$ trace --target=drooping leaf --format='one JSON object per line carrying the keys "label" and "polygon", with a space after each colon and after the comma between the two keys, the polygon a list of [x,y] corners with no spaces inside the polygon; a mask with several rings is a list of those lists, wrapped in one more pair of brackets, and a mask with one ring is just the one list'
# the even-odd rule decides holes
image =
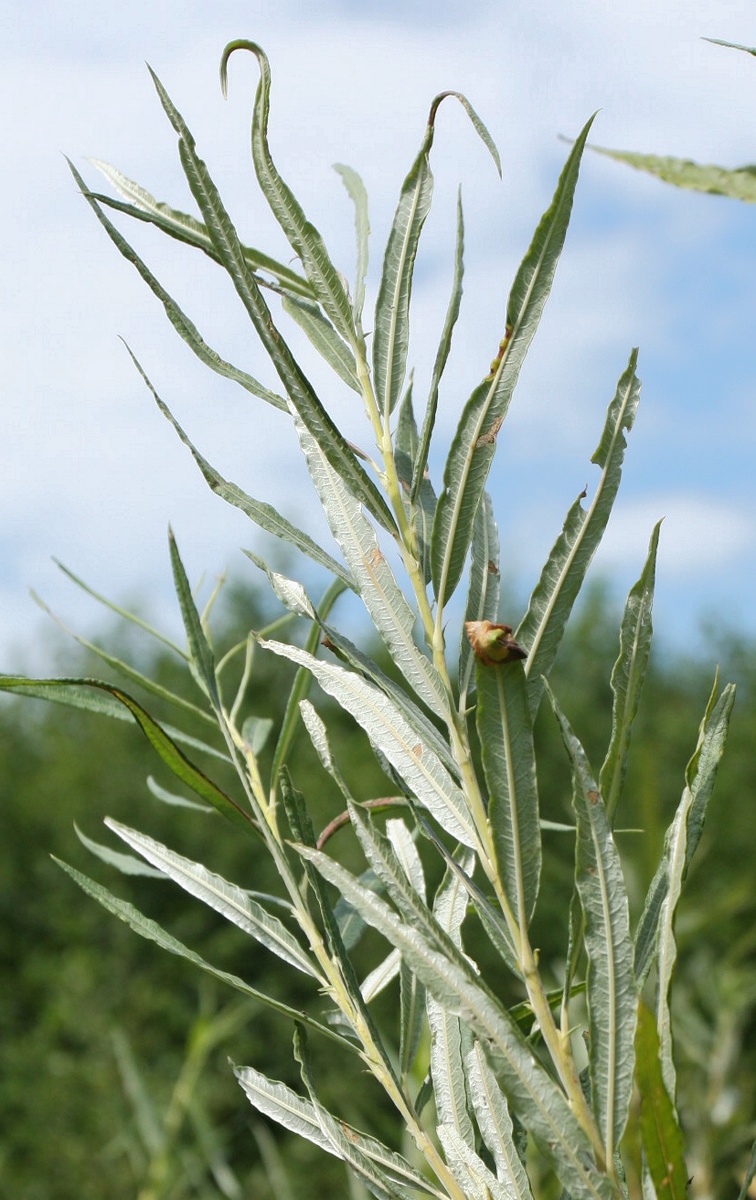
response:
{"label": "drooping leaf", "polygon": [[295,1009],[257,990],[239,977],[215,967],[175,938],[153,920],[145,916],[131,904],[122,900],[97,883],[64,862],[54,857],[54,861],[89,895],[99,902],[105,909],[126,923],[141,936],[152,941],[170,953],[185,959],[193,965],[229,986],[292,1020],[298,1021],[350,1050],[354,1048],[352,1043],[334,1030],[312,1018],[307,1013]]}
{"label": "drooping leaf", "polygon": [[342,775],[334,760],[325,724],[309,700],[305,699],[300,702],[300,710],[303,722],[305,726],[323,767],[333,778],[346,800],[352,799]]}
{"label": "drooping leaf", "polygon": [[236,231],[204,162],[197,153],[194,138],[157,77],[152,73],[154,83],[165,112],[178,136],[180,157],[189,185],[202,213],[208,230],[222,263],[229,275],[258,336],[283,384],[288,400],[323,450],[332,466],[376,519],[392,533],[396,528],[383,496],[357,460],[354,453],[322,405],[276,326],[259,286],[244,258]]}
{"label": "drooping leaf", "polygon": [[318,301],[340,335],[351,344],[354,339],[354,323],[350,304],[341,276],[331,261],[322,238],[317,229],[307,219],[299,202],[279,174],[271,156],[268,141],[268,125],[271,79],[268,59],[261,47],[253,42],[239,38],[224,48],[220,69],[222,90],[226,95],[228,60],[237,49],[245,49],[257,58],[260,74],[254,105],[251,133],[251,150],[254,167],[261,190],[292,248],[301,261],[306,275]]}
{"label": "drooping leaf", "polygon": [[439,499],[434,525],[431,556],[435,595],[442,609],[457,586],[471,540],[475,518],[495,450],[497,435],[506,415],[525,355],[534,335],[549,293],[566,234],[581,157],[590,126],[590,120],[577,139],[561,174],[551,204],[541,219],[515,278],[508,302],[505,334],[491,370],[473,392],[464,409],[450,448],[444,471],[444,488]]}
{"label": "drooping leaf", "polygon": [[292,524],[271,505],[255,500],[234,483],[225,480],[200,453],[165,403],[161,399],[146,374],[128,346],[126,346],[133,361],[161,412],[171,424],[181,441],[189,450],[211,490],[231,505],[239,509],[262,529],[293,546],[309,557],[313,561],[341,579],[351,588],[355,586],[347,571],[309,536]]}
{"label": "drooping leaf", "polygon": [[477,845],[477,837],[460,790],[429,746],[423,743],[402,712],[374,685],[337,665],[323,662],[297,647],[271,641],[262,641],[260,645],[307,668],[323,689],[337,700],[365,731],[373,744],[383,753],[420,802],[451,836],[472,847]]}
{"label": "drooping leaf", "polygon": [[85,835],[74,821],[74,830],[80,842],[96,857],[126,875],[154,878],[167,878],[162,871],[148,865],[140,859],[114,850],[110,847],[96,842]]}
{"label": "drooping leaf", "polygon": [[664,1085],[659,1057],[659,1045],[654,1016],[643,1002],[639,1000],[636,1045],[636,1076],[640,1099],[640,1126],[646,1161],[654,1186],[656,1200],[684,1200],[687,1195],[687,1172],[683,1157],[683,1141],[675,1109]]}
{"label": "drooping leaf", "polygon": [[274,570],[250,550],[243,551],[255,565],[266,574],[272,591],[281,604],[293,614],[315,622],[315,609],[304,588],[298,581],[293,580]]}
{"label": "drooping leaf", "polygon": [[[201,249],[215,261],[219,262],[212,240],[202,222],[155,199],[147,190],[125,176],[116,168],[97,159],[88,160],[101,171],[117,191],[132,203],[122,204],[107,196],[89,192],[93,199],[136,218],[154,224],[163,232],[185,243]],[[284,293],[313,298],[312,288],[305,279],[290,267],[251,247],[243,245],[242,250],[251,268],[255,271],[271,276],[273,285]],[[266,283],[262,276],[259,282]]]}
{"label": "drooping leaf", "polygon": [[579,496],[568,512],[563,528],[551,551],[530,599],[528,610],[516,631],[516,639],[528,652],[525,669],[529,684],[529,702],[534,717],[543,692],[543,680],[551,669],[569,616],[591,560],[604,533],[619,486],[626,443],[625,434],[633,425],[639,397],[640,384],[635,373],[637,352],[633,351],[609,407],[599,444],[590,461],[601,467],[601,476],[588,509],[584,510],[581,504],[584,493]]}
{"label": "drooping leaf", "polygon": [[81,646],[99,658],[115,671],[152,694],[199,719],[216,726],[215,718],[210,710],[195,704],[179,694],[171,690],[125,661],[67,627],[32,589],[29,593],[36,604],[56,622],[62,630],[76,641]]}
{"label": "drooping leaf", "polygon": [[640,697],[647,669],[652,635],[652,611],[660,521],[652,532],[647,559],[640,577],[629,592],[622,620],[620,636],[620,651],[612,672],[611,683],[613,693],[612,730],[606,757],[599,776],[599,790],[604,801],[608,818],[611,824],[622,794],[633,722],[637,714]]}
{"label": "drooping leaf", "polygon": [[199,804],[175,793],[171,792],[159,785],[152,776],[148,776],[146,780],[148,789],[155,798],[168,805],[187,808],[207,814],[215,812],[213,808],[203,804]]}
{"label": "drooping leaf", "polygon": [[104,214],[95,196],[89,192],[84,181],[71,162],[67,160],[73,175],[85,198],[113,243],[125,259],[131,263],[163,306],[169,320],[184,341],[202,363],[220,375],[240,384],[251,394],[284,411],[286,407],[284,399],[266,387],[252,376],[227,362],[207,345],[194,324],[160,283],[144,261]]}
{"label": "drooping leaf", "polygon": [[219,913],[291,966],[323,984],[322,978],[314,963],[293,935],[277,917],[268,912],[243,889],[210,871],[202,864],[190,860],[151,838],[109,818],[104,822],[113,832],[134,849],[147,861],[189,893]]}
{"label": "drooping leaf", "polygon": [[[253,1106],[260,1112],[292,1132],[313,1143],[329,1153],[338,1156],[335,1146],[322,1130],[312,1102],[301,1097],[284,1083],[271,1080],[252,1067],[234,1067],[234,1073]],[[398,1154],[389,1150],[379,1142],[342,1123],[342,1127],[349,1139],[398,1182],[437,1197],[442,1195]]]}
{"label": "drooping leaf", "polygon": [[[0,690],[44,700],[118,719],[129,720],[129,711],[141,725],[141,720],[131,708],[132,704],[144,718],[147,726],[151,729],[149,716],[130,696],[126,702],[127,693],[112,685],[99,680],[83,678],[35,679],[23,676],[0,675]],[[200,752],[228,762],[228,754],[169,725],[158,727],[169,741],[178,742]],[[176,747],[177,764],[189,762]],[[156,736],[156,749],[164,743]]]}
{"label": "drooping leaf", "polygon": [[147,622],[137,614],[120,606],[90,586],[70,569],[53,556],[52,560],[61,572],[86,594],[115,614],[146,633],[185,662],[189,662],[186,651],[169,638]]}
{"label": "drooping leaf", "polygon": [[700,164],[689,159],[615,150],[597,146],[591,146],[597,153],[653,175],[665,182],[681,188],[725,196],[747,202],[756,202],[756,166],[751,164],[738,168],[726,168],[711,164]]}
{"label": "drooping leaf", "polygon": [[633,1054],[637,1000],[627,894],[621,864],[601,797],[584,752],[551,692],[549,693],[573,770],[573,801],[577,822],[576,861],[575,877],[585,921],[585,944],[588,957],[587,993],[589,1016],[589,1047],[592,1107],[605,1149],[606,1163],[613,1164],[627,1119],[633,1083]]}

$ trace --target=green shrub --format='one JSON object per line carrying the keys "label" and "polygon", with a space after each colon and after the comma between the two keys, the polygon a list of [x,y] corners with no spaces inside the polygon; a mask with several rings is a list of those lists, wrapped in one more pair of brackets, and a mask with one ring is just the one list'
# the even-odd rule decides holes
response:
{"label": "green shrub", "polygon": [[[92,843],[93,852],[123,871],[159,871],[280,959],[299,984],[296,1005],[212,964],[140,912],[70,866],[61,865],[82,888],[138,932],[276,1013],[292,1028],[300,1090],[246,1065],[234,1068],[242,1090],[258,1111],[340,1160],[377,1197],[421,1195],[467,1200],[567,1193],[576,1200],[626,1194],[683,1197],[688,1177],[677,1110],[670,1007],[677,902],[701,832],[729,722],[735,689],[714,685],[682,783],[682,795],[634,930],[614,827],[624,792],[629,745],[648,661],[658,525],[641,575],[628,596],[611,687],[610,737],[596,774],[548,682],[567,622],[612,508],[639,396],[635,351],[620,377],[592,461],[600,469],[593,496],[574,500],[516,629],[499,619],[500,575],[497,528],[486,483],[520,368],[539,321],[565,239],[589,122],[577,138],[512,286],[497,352],[481,364],[446,457],[440,492],[427,474],[437,403],[463,290],[463,224],[460,204],[452,291],[420,427],[416,424],[408,356],[411,287],[416,251],[433,192],[430,159],[437,108],[446,95],[457,98],[498,165],[492,138],[465,98],[450,92],[434,99],[420,149],[405,179],[386,247],[369,339],[363,328],[368,228],[366,193],[353,170],[339,169],[355,207],[358,267],[350,288],[271,159],[267,136],[270,78],[266,56],[254,43],[236,42],[223,53],[222,76],[235,49],[252,51],[261,70],[252,123],[252,156],[259,184],[302,270],[242,245],[192,136],[159,80],[153,75],[200,218],[169,208],[109,167],[106,172],[124,200],[95,194],[73,173],[110,238],[146,281],[182,337],[204,363],[289,415],[341,558],[337,560],[270,506],[220,477],[188,439],[137,362],[138,369],[213,490],[330,576],[319,603],[301,585],[257,560],[287,615],[274,624],[304,631],[301,644],[259,627],[223,656],[214,649],[208,608],[199,612],[173,536],[169,548],[187,647],[172,647],[194,680],[192,700],[111,660],[173,714],[159,719],[119,685],[88,679],[40,680],[3,676],[2,688],[134,720],[179,784],[226,818],[249,847],[249,869],[239,884],[118,821],[106,824],[140,859]],[[281,383],[280,394],[218,357],[105,214],[109,206],[209,254],[228,274]],[[359,395],[374,448],[365,452],[344,439],[290,349],[270,297],[301,327],[341,382]],[[533,724],[545,697],[561,734],[573,783],[569,826],[540,816]],[[320,834],[289,768],[292,739],[301,723],[343,800]],[[376,775],[356,778],[309,696],[313,683],[341,706],[372,744]],[[389,1103],[403,1131],[401,1144],[386,1145],[382,1115],[367,1131],[346,1122],[355,1100],[332,1085],[340,1063],[355,1065],[349,1084]],[[392,662],[386,671],[330,622],[335,603],[348,590],[359,596]],[[279,725],[249,710],[248,686],[259,662],[273,655],[290,693]],[[563,929],[559,979],[534,940],[541,891]],[[544,835],[564,837],[554,876],[541,888]],[[156,1154],[147,1195],[168,1195],[172,1165]],[[454,630],[449,603],[467,578],[463,628]],[[273,870],[275,892],[260,891],[257,866],[262,853]],[[555,906],[568,855],[573,882]],[[367,977],[357,975],[355,952],[372,960]],[[331,1073],[327,1095],[319,1080],[324,1062]]]}

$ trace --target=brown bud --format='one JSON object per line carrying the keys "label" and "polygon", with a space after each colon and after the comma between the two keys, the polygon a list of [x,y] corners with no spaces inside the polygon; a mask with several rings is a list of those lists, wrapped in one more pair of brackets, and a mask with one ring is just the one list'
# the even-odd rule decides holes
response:
{"label": "brown bud", "polygon": [[499,624],[484,620],[465,622],[465,629],[476,658],[484,665],[489,666],[526,658],[526,653],[512,637],[512,628],[505,624]]}

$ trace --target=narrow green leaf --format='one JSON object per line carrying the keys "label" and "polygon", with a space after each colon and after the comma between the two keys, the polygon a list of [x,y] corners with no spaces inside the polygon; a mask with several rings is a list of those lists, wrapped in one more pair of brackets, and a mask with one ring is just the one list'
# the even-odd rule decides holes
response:
{"label": "narrow green leaf", "polygon": [[393,533],[395,529],[394,520],[379,490],[358,462],[354,453],[323,407],[277,328],[259,287],[243,256],[237,233],[203,160],[198,156],[194,139],[157,77],[152,73],[155,85],[167,116],[178,136],[180,157],[189,185],[202,213],[219,256],[232,281],[258,336],[283,384],[288,400],[324,451],[331,464],[380,524]]}
{"label": "narrow green leaf", "polygon": [[754,1141],[751,1151],[750,1159],[737,1200],[747,1200],[749,1193],[751,1184],[756,1175],[756,1141]]}
{"label": "narrow green leaf", "polygon": [[[412,971],[401,961],[400,966],[400,1047],[399,1058],[402,1080],[408,1079],[419,1045],[424,1022],[425,1008],[425,987]],[[411,886],[424,903],[426,899],[426,885],[422,864],[411,833],[403,819],[391,818],[386,823],[386,837]]]}
{"label": "narrow green leaf", "polygon": [[531,1131],[574,1200],[609,1200],[613,1193],[608,1178],[591,1166],[590,1144],[561,1091],[535,1057],[509,1016],[475,973],[468,961],[437,952],[420,930],[397,917],[381,899],[361,887],[351,874],[324,854],[301,845],[298,852],[316,865],[321,874],[349,899],[365,920],[396,946],[439,1002],[462,1019],[490,1049],[513,1111]]}
{"label": "narrow green leaf", "polygon": [[[85,678],[35,679],[23,676],[0,675],[0,690],[45,700],[119,719],[128,720],[128,706],[122,698],[127,695],[113,685],[98,680]],[[209,755],[227,762],[228,755],[214,747],[166,724],[161,730],[167,737]],[[129,701],[144,713],[136,701]],[[176,753],[186,762],[181,752],[176,749]]]}
{"label": "narrow green leaf", "polygon": [[464,266],[464,222],[460,188],[457,201],[457,227],[452,290],[432,374],[430,390],[417,452],[413,457],[414,467],[411,485],[411,500],[417,502],[425,480],[431,439],[435,421],[440,383],[451,347],[452,335],[460,312]]}
{"label": "narrow green leaf", "polygon": [[367,272],[369,253],[369,236],[370,232],[367,193],[362,180],[354,169],[343,164],[334,164],[334,168],[340,176],[354,205],[355,213],[355,226],[357,253],[354,285],[353,289],[352,308],[355,324],[358,330],[361,324],[365,295],[365,280]]}
{"label": "narrow green leaf", "polygon": [[125,259],[131,263],[163,306],[169,320],[184,341],[202,363],[217,373],[238,383],[253,395],[284,411],[286,407],[284,399],[267,388],[252,376],[227,362],[208,346],[191,320],[159,282],[142,259],[104,214],[96,198],[87,188],[86,184],[71,162],[66,160],[83,195],[113,243]]}
{"label": "narrow green leaf", "polygon": [[155,797],[164,803],[174,806],[187,808],[204,813],[213,813],[215,810],[206,805],[196,803],[169,791],[158,784],[152,776],[148,776],[146,781],[148,789]]}
{"label": "narrow green leaf", "polygon": [[349,388],[362,395],[354,357],[351,351],[315,302],[303,298],[284,296],[282,300],[282,308],[298,325],[321,356]]}
{"label": "narrow green leaf", "polygon": [[596,146],[591,146],[597,153],[653,175],[665,182],[681,188],[725,196],[747,202],[756,202],[756,167],[750,164],[739,168],[729,169],[710,164],[700,164],[688,159],[614,150]]}
{"label": "narrow green leaf", "polygon": [[[467,1147],[475,1148],[475,1135],[469,1111],[463,1059],[463,1040],[469,1043],[469,1033],[463,1030],[459,1016],[446,1010],[432,995],[428,995],[426,1003],[431,1040],[430,1064],[437,1121],[439,1125],[451,1127]],[[449,868],[434,900],[433,915],[458,950],[462,951],[461,928],[466,913],[467,893],[458,875]],[[466,874],[470,874],[475,866],[473,857],[468,850],[459,865]]]}
{"label": "narrow green leaf", "polygon": [[213,966],[171,935],[157,923],[144,915],[131,904],[120,899],[94,881],[53,856],[53,860],[89,895],[99,902],[105,909],[126,923],[141,936],[156,943],[162,949],[187,960],[194,966],[249,997],[258,1001],[287,1018],[300,1022],[350,1050],[354,1050],[354,1044],[327,1026],[320,1023],[304,1012],[295,1009],[255,989],[239,977],[219,969]]}
{"label": "narrow green leaf", "polygon": [[756,56],[756,48],[751,47],[741,44],[735,43],[725,40],[710,38],[704,38],[702,39],[712,44],[726,48],[730,48],[742,51],[751,56]]}
{"label": "narrow green leaf", "polygon": [[297,432],[312,480],[320,497],[330,528],[345,558],[360,595],[394,662],[416,693],[442,719],[449,711],[449,702],[441,677],[431,661],[420,649],[414,639],[416,615],[398,585],[391,569],[379,546],[372,526],[362,512],[357,499],[330,465],[322,449],[300,420],[295,419]]}
{"label": "narrow green leaf", "polygon": [[[311,685],[312,675],[304,668],[300,668],[297,672],[290,691],[271,767],[271,786],[274,794],[277,787],[280,773],[286,759],[301,718],[299,705],[301,700],[305,698]],[[330,612],[335,602],[344,590],[344,583],[339,579],[335,579],[325,591],[317,610],[318,617],[324,621]],[[305,649],[314,656],[320,643],[321,631],[318,624],[313,623],[305,642]]]}
{"label": "narrow green leaf", "polygon": [[173,533],[169,526],[169,546],[175,587],[186,634],[192,673],[199,686],[211,702],[217,714],[221,714],[221,702],[216,681],[214,656],[201,622]]}
{"label": "narrow green leaf", "polygon": [[203,864],[192,861],[149,837],[107,817],[104,824],[163,874],[248,934],[289,965],[323,984],[320,974],[310,957],[280,920],[268,912],[241,888],[205,868]]}
{"label": "narrow green leaf", "polygon": [[418,824],[424,834],[434,845],[450,871],[458,878],[470,898],[482,925],[492,945],[510,970],[517,978],[521,978],[518,956],[511,933],[501,916],[489,901],[467,871],[462,870],[443,842],[421,813],[416,813]]}
{"label": "narrow green leaf", "polygon": [[98,657],[115,671],[152,694],[215,727],[216,723],[214,716],[208,709],[200,707],[178,694],[165,687],[127,662],[112,654],[66,626],[41,598],[32,589],[30,593],[35,603],[56,622],[60,628],[80,645]]}
{"label": "narrow green leaf", "polygon": [[525,669],[529,684],[529,702],[534,717],[543,694],[543,680],[553,664],[567,621],[593,555],[604,533],[619,486],[626,443],[625,433],[633,426],[639,397],[640,384],[635,373],[637,352],[633,351],[609,407],[599,444],[591,459],[601,470],[601,476],[588,509],[584,510],[581,504],[584,493],[579,496],[568,512],[563,528],[553,547],[530,599],[528,610],[514,635],[528,653]]}
{"label": "narrow green leaf", "polygon": [[108,609],[143,631],[169,649],[185,662],[189,661],[185,650],[134,613],[118,605],[88,585],[69,568],[53,556],[52,560],[61,572],[86,594]]}
{"label": "narrow green leaf", "polygon": [[126,875],[155,878],[167,878],[161,870],[153,868],[134,856],[115,851],[108,846],[95,842],[84,834],[74,821],[74,830],[81,843],[96,857]]}
{"label": "narrow green leaf", "polygon": [[664,851],[667,867],[667,888],[660,910],[656,952],[657,970],[656,995],[656,1018],[659,1041],[659,1057],[665,1090],[674,1103],[676,1097],[676,1074],[673,1056],[670,999],[670,988],[677,955],[676,939],[674,933],[674,919],[682,888],[686,863],[687,826],[692,800],[690,789],[686,787],[665,841]]}
{"label": "narrow green leaf", "polygon": [[264,639],[260,645],[307,668],[323,689],[350,713],[407,784],[418,800],[451,836],[474,848],[477,844],[477,836],[460,790],[429,746],[424,745],[401,711],[374,685],[339,666],[324,662],[296,647]]}
{"label": "narrow green leaf", "polygon": [[122,1087],[129,1101],[141,1142],[150,1158],[165,1154],[168,1150],[168,1138],[163,1123],[159,1118],[132,1051],[128,1040],[122,1030],[116,1028],[112,1030],[111,1036]]}
{"label": "narrow green leaf", "polygon": [[162,400],[128,345],[127,350],[161,412],[172,426],[183,444],[188,448],[211,490],[228,503],[241,511],[262,529],[295,547],[316,563],[341,579],[351,588],[355,586],[347,571],[306,534],[288,521],[271,505],[255,500],[235,484],[223,479],[193,444],[166,404]]}
{"label": "narrow green leaf", "polygon": [[260,558],[251,551],[245,549],[244,553],[255,565],[266,574],[274,594],[284,607],[295,615],[303,617],[311,621],[315,621],[315,610],[303,586],[299,583],[273,570]]}
{"label": "narrow green leaf", "polygon": [[636,1075],[640,1098],[640,1123],[643,1147],[657,1200],[684,1200],[687,1195],[687,1172],[684,1161],[682,1136],[673,1104],[665,1088],[659,1058],[659,1044],[653,1013],[639,1000],[636,1046]]}
{"label": "narrow green leaf", "polygon": [[[312,1102],[303,1098],[283,1083],[271,1080],[252,1067],[234,1067],[234,1073],[251,1103],[257,1110],[290,1131],[338,1157],[337,1150],[322,1129]],[[389,1150],[378,1141],[361,1133],[345,1123],[339,1122],[347,1137],[395,1181],[420,1190],[427,1194],[441,1197],[441,1193],[426,1180],[401,1156]]]}
{"label": "narrow green leaf", "polygon": [[539,885],[541,865],[541,842],[533,734],[522,662],[513,661],[492,666],[476,662],[477,708],[476,719],[485,776],[489,794],[488,810],[498,870],[521,934],[525,933],[534,911]]}
{"label": "narrow green leaf", "polygon": [[323,644],[342,662],[349,666],[362,677],[375,683],[403,713],[424,742],[428,744],[450,774],[456,779],[460,778],[459,767],[441,733],[426,715],[401,687],[384,673],[373,660],[366,655],[347,638],[332,626],[323,622],[321,627],[325,636]]}
{"label": "narrow green leaf", "polygon": [[575,878],[585,921],[585,943],[588,956],[587,994],[589,1017],[589,1046],[592,1105],[609,1164],[614,1162],[628,1115],[633,1079],[633,1054],[637,1000],[627,894],[621,864],[601,798],[583,750],[553,696],[549,693],[573,770],[573,801],[577,822]]}
{"label": "narrow green leaf", "polygon": [[620,632],[620,651],[612,672],[611,685],[613,693],[612,730],[606,757],[599,776],[599,790],[604,800],[608,818],[611,824],[622,794],[633,723],[637,714],[641,692],[646,675],[652,636],[652,613],[656,560],[661,522],[657,522],[652,533],[647,558],[640,577],[630,590],[625,607]]}
{"label": "narrow green leaf", "polygon": [[302,719],[314,748],[324,768],[331,776],[346,800],[352,799],[341,773],[334,760],[325,724],[309,700],[303,699],[299,706]]}
{"label": "narrow green leaf", "polygon": [[411,497],[411,486],[419,450],[419,443],[412,403],[413,382],[411,378],[399,407],[398,419],[394,442],[394,454],[397,473],[401,487],[404,506],[414,530],[415,541],[414,556],[422,564],[423,579],[426,586],[430,581],[430,543],[437,499],[430,480],[424,471],[415,497]]}
{"label": "narrow green leaf", "polygon": [[[157,200],[145,189],[125,176],[116,168],[98,159],[89,159],[120,194],[133,203],[122,204],[105,195],[86,191],[85,194],[100,202],[140,220],[154,224],[163,232],[185,243],[201,249],[217,263],[219,259],[204,223]],[[313,289],[303,277],[286,265],[251,247],[243,245],[242,250],[251,268],[257,272],[262,271],[273,277],[274,286],[285,294],[293,294],[313,299]],[[259,283],[266,284],[262,277]]]}
{"label": "narrow green leaf", "polygon": [[404,388],[409,337],[409,312],[414,266],[420,235],[431,204],[433,181],[429,157],[434,138],[436,113],[441,102],[451,95],[460,101],[500,170],[497,151],[485,127],[464,96],[456,92],[444,92],[434,98],[421,147],[403,184],[385,252],[376,304],[373,349],[373,370],[376,401],[386,424]]}
{"label": "narrow green leaf", "polygon": [[494,1162],[498,1180],[503,1185],[510,1200],[533,1200],[528,1178],[523,1164],[514,1142],[513,1125],[506,1099],[500,1089],[480,1043],[476,1041],[465,1062],[471,1097],[481,1134]]}
{"label": "narrow green leaf", "polygon": [[[735,686],[729,683],[714,703],[714,690],[699,732],[698,743],[686,770],[686,789],[692,794],[689,804],[684,790],[681,804],[688,806],[686,833],[685,874],[701,836],[707,809],[723,752],[735,697]],[[649,887],[644,907],[635,935],[635,972],[639,985],[643,983],[656,957],[662,908],[669,886],[669,858],[665,847],[659,867]]]}
{"label": "narrow green leaf", "polygon": [[513,283],[507,307],[505,336],[489,373],[473,392],[464,409],[448,455],[444,472],[444,486],[436,512],[431,553],[434,589],[440,608],[444,607],[459,581],[472,536],[473,525],[495,450],[497,435],[506,415],[525,355],[534,335],[550,290],[568,226],[581,157],[591,122],[589,121],[577,139],[563,170],[550,206],[542,217]]}
{"label": "narrow green leaf", "polygon": [[[499,567],[500,551],[497,525],[494,517],[492,501],[488,493],[484,490],[473,527],[472,548],[468,593],[465,612],[465,622],[487,620],[497,622],[500,591],[500,574]],[[466,697],[475,662],[471,645],[463,627],[460,643],[458,675],[459,679],[460,697]]]}
{"label": "narrow green leaf", "polygon": [[431,205],[433,181],[429,160],[429,153],[433,141],[434,127],[432,119],[428,124],[421,148],[403,184],[385,252],[375,310],[373,344],[373,373],[376,402],[386,424],[404,388],[409,340],[409,311],[414,265],[420,235]]}
{"label": "narrow green leaf", "polygon": [[[378,1055],[385,1073],[400,1088],[394,1067],[362,994],[357,976],[342,937],[334,910],[320,876],[305,856],[303,862],[306,878],[316,899],[324,924],[328,948],[332,959],[337,965],[348,1000],[348,1005],[343,996],[335,996],[342,1016],[361,1043],[373,1060]],[[315,849],[315,837],[311,820],[302,795],[294,788],[287,770],[283,768],[280,774],[281,793],[287,817],[294,839],[309,849]]]}
{"label": "narrow green leaf", "polygon": [[458,1183],[464,1190],[464,1196],[470,1200],[510,1200],[509,1194],[503,1189],[498,1180],[471,1146],[458,1132],[453,1126],[443,1123],[437,1127],[437,1133],[448,1164]]}
{"label": "narrow green leaf", "polygon": [[322,238],[317,229],[307,219],[298,201],[279,174],[270,154],[268,139],[268,124],[271,80],[268,60],[260,45],[240,38],[224,48],[220,66],[221,84],[225,96],[227,87],[227,69],[230,56],[237,49],[247,50],[256,57],[261,72],[254,105],[251,133],[251,148],[253,163],[261,190],[292,248],[299,257],[317,299],[341,336],[352,344],[354,337],[354,324],[348,297],[340,274],[331,261]]}

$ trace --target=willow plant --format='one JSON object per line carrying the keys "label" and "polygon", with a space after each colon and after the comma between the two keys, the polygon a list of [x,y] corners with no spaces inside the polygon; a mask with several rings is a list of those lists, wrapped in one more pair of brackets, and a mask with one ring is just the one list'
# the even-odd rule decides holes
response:
{"label": "willow plant", "polygon": [[[80,189],[113,243],[144,279],[180,335],[204,364],[288,415],[339,552],[335,558],[274,508],[221,477],[196,449],[137,364],[150,390],[212,489],[329,576],[320,600],[260,560],[277,599],[304,631],[298,643],[251,630],[241,684],[230,685],[229,655],[216,660],[207,612],[200,613],[173,537],[169,552],[187,643],[181,649],[196,686],[193,699],[158,691],[176,706],[177,727],[161,724],[127,690],[98,680],[1,678],[4,689],[135,719],[158,755],[183,784],[249,838],[249,878],[234,883],[133,829],[108,819],[107,826],[149,865],[227,919],[310,982],[312,1003],[301,1011],[216,968],[153,921],[68,865],[60,864],[82,888],[137,931],[290,1021],[303,1087],[297,1092],[248,1065],[235,1068],[239,1084],[255,1109],[342,1160],[378,1198],[428,1196],[453,1200],[527,1200],[550,1175],[575,1200],[607,1200],[633,1192],[682,1199],[687,1178],[676,1104],[669,996],[675,957],[674,917],[722,754],[734,693],[714,684],[656,873],[634,929],[613,826],[622,801],[630,739],[649,654],[658,525],[638,581],[627,598],[614,673],[611,739],[597,775],[547,682],[565,627],[615,500],[639,397],[635,351],[620,376],[592,460],[600,472],[591,499],[583,491],[571,504],[519,625],[501,618],[498,535],[487,480],[523,360],[535,333],[563,247],[590,120],[576,139],[513,283],[495,356],[485,353],[449,447],[438,492],[427,467],[441,384],[460,307],[463,271],[463,216],[459,206],[452,289],[421,421],[416,423],[408,350],[413,267],[433,188],[430,158],[438,106],[455,97],[499,167],[493,139],[465,97],[452,91],[435,97],[417,155],[404,181],[384,254],[374,313],[364,322],[369,221],[364,187],[353,169],[338,167],[356,212],[357,268],[349,285],[273,162],[268,140],[270,66],[260,46],[241,40],[226,47],[220,68],[225,92],[229,57],[241,48],[252,53],[261,72],[252,117],[251,151],[258,183],[292,249],[296,268],[242,244],[186,122],[153,74],[199,217],[162,204],[111,167],[99,164],[120,198],[94,193],[72,167]],[[108,209],[143,222],[208,255],[225,271],[281,383],[278,393],[217,355],[106,214]],[[574,891],[565,922],[564,976],[557,990],[543,969],[531,930],[541,880],[542,842],[533,723],[544,699],[558,722],[573,777]],[[404,1153],[349,1125],[320,1101],[307,1050],[312,1038],[328,1039],[335,1053],[356,1057],[384,1091],[405,1130]],[[390,783],[385,799],[351,794],[332,749],[327,724],[307,696],[313,680],[363,729]],[[301,327],[333,372],[362,402],[372,449],[359,449],[342,435],[289,347],[279,309]],[[343,798],[342,811],[319,837],[286,763],[300,721]],[[272,754],[262,752],[271,723],[243,718],[245,687],[261,653],[298,668]],[[359,596],[394,666],[390,675],[331,622],[334,603],[348,590]],[[359,980],[350,954],[367,925],[383,936],[384,952],[367,978]],[[330,834],[340,825],[362,848],[364,871],[352,872],[333,857]],[[275,898],[250,891],[260,853],[274,862],[281,890]],[[223,788],[193,760],[206,751],[235,768],[236,789]],[[397,1028],[379,1027],[373,1001],[388,987],[398,987]],[[496,968],[485,974],[471,956],[468,931],[487,937]],[[221,736],[206,742],[181,730],[190,715],[211,723]],[[465,578],[464,625],[456,630],[448,606]],[[91,844],[112,865],[134,872],[136,858]],[[500,1000],[504,974],[518,987],[522,1000],[511,1010]],[[442,880],[430,895],[425,871],[431,857],[441,866]],[[154,686],[125,663],[114,663],[145,688]]]}

